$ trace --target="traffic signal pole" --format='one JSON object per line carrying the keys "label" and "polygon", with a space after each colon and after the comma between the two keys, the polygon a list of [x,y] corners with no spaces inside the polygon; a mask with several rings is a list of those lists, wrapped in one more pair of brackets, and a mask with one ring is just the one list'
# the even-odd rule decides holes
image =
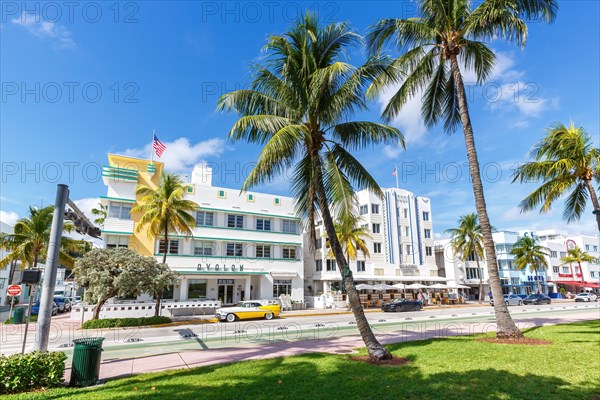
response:
{"label": "traffic signal pole", "polygon": [[34,349],[42,352],[46,352],[48,348],[48,340],[50,331],[53,302],[56,280],[61,239],[63,228],[63,224],[65,208],[69,197],[69,190],[67,185],[62,184],[58,184],[57,189],[49,243],[43,281],[38,319],[38,330],[37,334],[38,338],[35,342]]}

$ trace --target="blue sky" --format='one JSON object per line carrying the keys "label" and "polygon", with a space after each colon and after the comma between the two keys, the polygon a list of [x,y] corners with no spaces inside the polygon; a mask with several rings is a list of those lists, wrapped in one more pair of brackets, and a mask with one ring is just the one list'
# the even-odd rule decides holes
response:
{"label": "blue sky", "polygon": [[[163,157],[171,171],[186,174],[200,161],[212,162],[218,168],[215,184],[239,189],[248,167],[258,156],[259,147],[225,140],[236,116],[215,111],[219,94],[247,85],[250,64],[259,60],[267,35],[281,33],[306,9],[317,11],[326,22],[348,20],[360,34],[379,18],[410,16],[415,7],[412,1],[372,1],[367,8],[364,2],[207,2],[181,1],[107,2],[73,3],[57,2],[46,3],[2,2],[0,26],[0,69],[3,93],[0,101],[1,163],[0,217],[9,223],[26,214],[27,206],[53,203],[56,182],[70,184],[72,197],[87,211],[106,190],[98,174],[108,152],[146,156],[153,128],[168,147]],[[485,180],[487,201],[493,225],[503,229],[558,228],[595,234],[591,205],[582,222],[567,226],[560,220],[561,203],[549,214],[520,214],[516,205],[534,186],[509,184],[513,167],[527,160],[527,152],[553,121],[574,122],[585,127],[599,145],[599,21],[600,9],[598,1],[561,0],[557,21],[552,25],[531,22],[528,43],[524,50],[502,42],[490,43],[499,56],[495,73],[485,87],[470,87],[472,119]],[[374,147],[357,155],[382,186],[395,186],[392,170],[398,164],[401,187],[432,198],[434,229],[439,234],[453,225],[459,216],[475,210],[461,131],[447,136],[440,128],[424,129],[419,117],[419,102],[416,98],[393,123],[407,136],[407,151],[385,146]],[[357,118],[377,120],[385,95]],[[286,195],[288,182],[283,177],[262,190]],[[349,55],[355,65],[364,60],[364,51],[357,49]]]}

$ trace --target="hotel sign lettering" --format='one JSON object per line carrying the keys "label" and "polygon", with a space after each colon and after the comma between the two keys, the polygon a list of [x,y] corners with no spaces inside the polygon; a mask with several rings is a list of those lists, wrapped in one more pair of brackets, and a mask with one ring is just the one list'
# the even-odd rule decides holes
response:
{"label": "hotel sign lettering", "polygon": [[238,264],[212,263],[198,263],[197,266],[197,271],[244,271],[244,264]]}

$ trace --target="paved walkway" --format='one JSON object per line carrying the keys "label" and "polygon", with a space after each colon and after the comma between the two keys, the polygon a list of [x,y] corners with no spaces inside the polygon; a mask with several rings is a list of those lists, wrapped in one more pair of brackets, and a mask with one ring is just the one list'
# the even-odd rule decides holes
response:
{"label": "paved walkway", "polygon": [[[319,339],[290,342],[274,342],[270,343],[210,350],[185,351],[144,357],[134,357],[123,359],[106,359],[102,361],[100,372],[100,379],[106,379],[145,373],[176,369],[189,368],[247,360],[253,360],[320,352],[337,354],[354,353],[356,348],[363,347],[363,343],[359,335],[354,335],[323,339]],[[450,322],[442,325],[432,322],[422,321],[411,323],[405,323],[402,327],[395,331],[384,333],[378,333],[378,339],[385,344],[442,337],[474,334],[495,331],[495,324],[486,321],[468,323]],[[519,319],[517,322],[521,327],[526,326],[530,327],[582,321],[596,318],[593,313],[582,311],[578,311],[566,316],[538,316]],[[65,375],[67,382],[70,376],[70,368],[66,368]]]}

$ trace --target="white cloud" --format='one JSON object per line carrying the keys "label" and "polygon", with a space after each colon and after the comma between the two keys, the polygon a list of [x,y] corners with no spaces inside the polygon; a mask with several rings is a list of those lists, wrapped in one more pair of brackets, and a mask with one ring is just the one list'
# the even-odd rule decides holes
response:
{"label": "white cloud", "polygon": [[9,225],[13,226],[19,218],[18,214],[14,212],[10,211],[0,210],[0,221],[1,221]]}
{"label": "white cloud", "polygon": [[99,208],[100,198],[81,198],[83,199],[74,200],[75,205],[82,211],[89,220],[93,222],[96,217],[91,213],[92,208]]}
{"label": "white cloud", "polygon": [[[391,120],[391,125],[398,127],[405,138],[406,144],[420,142],[427,131],[421,116],[422,93],[418,93],[409,99],[399,113]],[[387,87],[380,95],[377,100],[380,105],[382,112],[399,88],[400,84]],[[391,158],[396,158],[399,153],[392,147],[386,146],[385,155]]]}
{"label": "white cloud", "polygon": [[14,18],[11,22],[16,25],[24,28],[33,35],[41,39],[51,41],[53,45],[60,49],[73,48],[77,45],[72,38],[72,34],[62,25],[57,24],[53,22],[42,20],[41,15],[23,12],[19,18]]}
{"label": "white cloud", "polygon": [[[209,139],[192,145],[187,138],[182,137],[170,142],[163,142],[167,148],[159,159],[155,156],[155,160],[164,162],[167,170],[177,173],[190,173],[196,164],[203,161],[207,157],[212,157],[221,155],[225,149],[225,143],[223,139],[217,138]],[[124,154],[128,156],[143,158],[148,158],[153,150],[151,144],[147,144],[145,147],[136,149],[127,149]]]}

